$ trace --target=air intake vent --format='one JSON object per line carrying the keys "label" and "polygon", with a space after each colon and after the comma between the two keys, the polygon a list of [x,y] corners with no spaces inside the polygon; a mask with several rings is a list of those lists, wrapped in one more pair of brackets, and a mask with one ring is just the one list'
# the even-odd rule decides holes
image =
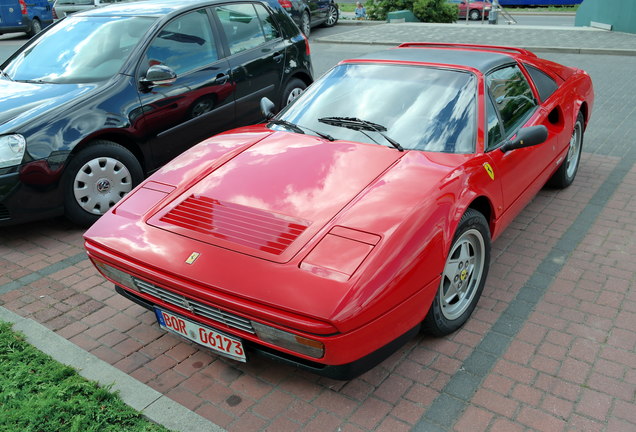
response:
{"label": "air intake vent", "polygon": [[223,324],[228,327],[254,334],[255,333],[250,320],[202,303],[196,300],[190,299],[145,281],[135,278],[133,278],[135,284],[139,291],[153,296],[169,304],[188,310],[196,315],[202,316]]}
{"label": "air intake vent", "polygon": [[236,204],[223,202],[205,197],[192,195],[162,217],[159,221],[211,236],[254,249],[277,255],[282,254],[293,241],[309,226],[308,222],[261,210]]}
{"label": "air intake vent", "polygon": [[4,205],[0,204],[0,221],[9,220],[11,219],[9,211]]}

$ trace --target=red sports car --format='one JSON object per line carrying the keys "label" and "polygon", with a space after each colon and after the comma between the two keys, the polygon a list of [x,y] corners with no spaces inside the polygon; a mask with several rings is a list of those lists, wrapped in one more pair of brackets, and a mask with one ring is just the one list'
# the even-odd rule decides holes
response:
{"label": "red sports car", "polygon": [[592,82],[586,72],[544,60],[523,49],[493,46],[412,43],[338,64],[275,117],[267,100],[261,103],[270,120],[264,124],[238,129],[209,138],[169,163],[139,186],[86,232],[86,248],[94,264],[122,295],[154,311],[160,327],[238,361],[248,361],[255,352],[337,379],[350,379],[374,366],[423,328],[435,335],[445,335],[464,325],[474,309],[485,284],[489,266],[491,243],[545,184],[568,187],[577,173],[585,130],[594,100]]}

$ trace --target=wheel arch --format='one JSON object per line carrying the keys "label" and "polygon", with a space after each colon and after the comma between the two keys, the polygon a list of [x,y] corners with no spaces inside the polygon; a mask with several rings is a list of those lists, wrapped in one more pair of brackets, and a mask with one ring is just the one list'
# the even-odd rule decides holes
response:
{"label": "wheel arch", "polygon": [[71,158],[75,156],[80,152],[89,147],[95,144],[96,141],[103,140],[112,142],[120,145],[128,150],[136,157],[145,173],[148,172],[147,160],[141,148],[135,139],[125,134],[118,133],[106,132],[107,133],[98,134],[87,137],[75,146],[70,153]]}

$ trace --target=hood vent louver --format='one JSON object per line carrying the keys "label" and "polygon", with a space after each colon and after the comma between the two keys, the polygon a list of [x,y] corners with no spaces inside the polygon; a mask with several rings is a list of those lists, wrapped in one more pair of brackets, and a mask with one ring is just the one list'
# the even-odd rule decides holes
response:
{"label": "hood vent louver", "polygon": [[220,239],[275,255],[280,255],[303,233],[310,223],[306,221],[254,208],[221,201],[198,195],[191,195],[159,219],[161,222]]}

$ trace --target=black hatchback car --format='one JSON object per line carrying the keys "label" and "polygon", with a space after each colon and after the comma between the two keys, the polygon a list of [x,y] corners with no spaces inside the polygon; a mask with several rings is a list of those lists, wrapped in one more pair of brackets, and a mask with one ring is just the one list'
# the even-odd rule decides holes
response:
{"label": "black hatchback car", "polygon": [[75,223],[88,225],[104,213],[148,174],[197,142],[213,134],[236,126],[254,123],[262,119],[259,102],[262,97],[268,97],[283,107],[312,82],[309,42],[276,0],[250,0],[235,2],[208,0],[161,1],[126,3],[76,14],[60,21],[30,41],[1,65],[0,90],[0,226],[64,214]]}

